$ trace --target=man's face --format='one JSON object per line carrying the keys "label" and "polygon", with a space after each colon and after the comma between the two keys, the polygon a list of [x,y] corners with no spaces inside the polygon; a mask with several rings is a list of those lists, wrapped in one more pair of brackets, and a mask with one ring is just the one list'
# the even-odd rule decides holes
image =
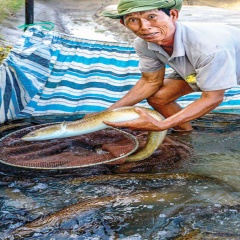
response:
{"label": "man's face", "polygon": [[178,17],[178,13],[177,10],[170,10],[170,17],[162,11],[157,9],[152,10],[127,14],[124,18],[124,25],[134,33],[134,34],[148,42],[153,42],[164,46],[168,46],[171,41],[172,43],[175,30],[175,23]]}

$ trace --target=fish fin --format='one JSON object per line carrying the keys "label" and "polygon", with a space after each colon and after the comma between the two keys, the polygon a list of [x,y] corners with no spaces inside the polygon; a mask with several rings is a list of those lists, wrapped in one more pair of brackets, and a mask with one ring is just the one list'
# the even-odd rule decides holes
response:
{"label": "fish fin", "polygon": [[61,124],[61,129],[64,130],[66,129],[67,125],[65,121],[64,120]]}

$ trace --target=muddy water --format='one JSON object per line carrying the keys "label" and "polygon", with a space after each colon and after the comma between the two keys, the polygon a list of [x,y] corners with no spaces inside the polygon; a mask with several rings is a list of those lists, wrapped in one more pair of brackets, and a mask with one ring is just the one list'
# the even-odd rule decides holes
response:
{"label": "muddy water", "polygon": [[[187,141],[194,149],[194,155],[188,160],[183,159],[172,169],[167,171],[160,167],[153,173],[137,174],[133,173],[123,174],[114,174],[104,166],[62,172],[58,171],[33,173],[27,170],[23,171],[1,166],[0,171],[0,238],[5,239],[120,239],[234,239],[240,239],[240,150],[240,138],[239,117],[230,115],[219,115],[202,118],[194,123],[194,131],[189,134],[181,134],[171,133],[175,138]],[[62,6],[54,7],[54,1],[36,1],[36,20],[55,21],[56,29],[68,33],[117,41],[122,33],[111,28],[108,22],[100,24],[101,20],[95,13],[101,8],[115,1],[62,1]],[[218,21],[222,19],[233,25],[238,25],[239,1],[204,1],[210,6],[228,8],[222,9],[202,8],[200,1],[193,1],[195,9],[187,5],[183,8],[182,21]],[[16,35],[12,34],[19,30],[9,28],[7,37],[12,40]],[[8,125],[2,135],[12,131]],[[126,41],[130,38],[121,38]]]}

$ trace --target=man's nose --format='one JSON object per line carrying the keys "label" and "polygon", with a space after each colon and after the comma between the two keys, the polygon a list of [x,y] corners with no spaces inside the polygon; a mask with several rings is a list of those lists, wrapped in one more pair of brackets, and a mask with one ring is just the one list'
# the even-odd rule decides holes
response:
{"label": "man's nose", "polygon": [[151,27],[150,22],[149,21],[145,19],[141,19],[140,24],[140,28],[143,29],[147,29]]}

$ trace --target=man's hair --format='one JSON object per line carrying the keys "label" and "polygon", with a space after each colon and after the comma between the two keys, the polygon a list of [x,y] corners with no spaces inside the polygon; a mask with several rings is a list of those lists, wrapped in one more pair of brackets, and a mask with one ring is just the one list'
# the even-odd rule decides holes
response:
{"label": "man's hair", "polygon": [[169,16],[170,16],[170,11],[171,9],[162,8],[158,8],[158,10],[162,11]]}

